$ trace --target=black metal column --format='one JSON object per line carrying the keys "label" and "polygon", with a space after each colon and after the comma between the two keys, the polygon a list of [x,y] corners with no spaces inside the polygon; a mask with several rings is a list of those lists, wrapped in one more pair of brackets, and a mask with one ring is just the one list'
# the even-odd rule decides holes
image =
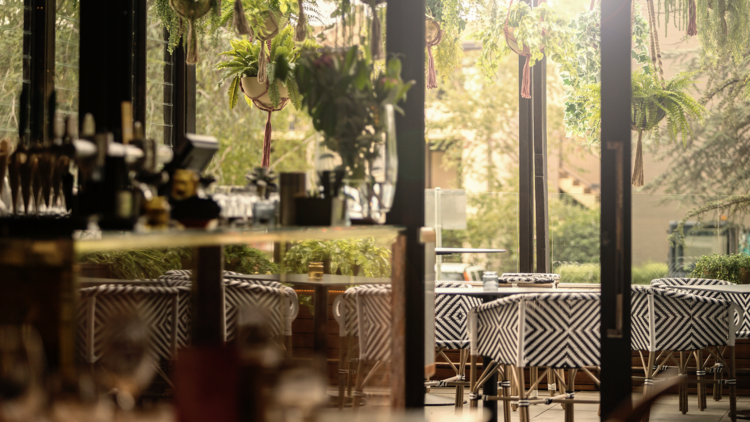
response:
{"label": "black metal column", "polygon": [[[48,109],[47,103],[50,95],[54,89],[55,61],[55,22],[56,0],[31,0],[31,15],[24,14],[30,17],[31,47],[30,75],[31,97],[32,102],[42,113],[30,113],[31,140],[42,141],[46,138],[46,133],[52,116],[44,115]],[[40,118],[43,122],[37,122]]]}
{"label": "black metal column", "polygon": [[[533,133],[534,143],[533,147],[534,157],[534,181],[535,203],[536,233],[536,273],[550,273],[548,198],[549,193],[548,187],[547,150],[546,121],[546,56],[532,68],[532,88],[534,127]],[[539,0],[535,0],[535,7]]]}
{"label": "black metal column", "polygon": [[[535,87],[533,81],[531,87],[532,99],[525,99],[520,96],[523,77],[523,71],[527,58],[519,55],[519,193],[519,272],[528,273],[534,272],[534,157],[533,153],[534,137],[534,111],[533,102]],[[530,4],[530,0],[523,1]],[[532,81],[535,76],[532,72]]]}
{"label": "black metal column", "polygon": [[601,377],[601,400],[602,420],[607,419],[618,406],[631,400],[631,374],[630,361],[630,295],[631,273],[631,188],[630,184],[631,154],[631,132],[630,128],[631,104],[631,45],[630,0],[610,0],[602,2],[601,45],[601,112],[602,116],[601,135],[601,270]]}
{"label": "black metal column", "polygon": [[220,245],[213,247],[201,247],[193,249],[193,258],[192,303],[192,343],[197,346],[206,346],[211,347],[220,346],[224,343],[225,325],[225,296],[223,278],[223,249]]}
{"label": "black metal column", "polygon": [[402,61],[402,79],[416,81],[402,106],[406,116],[396,115],[398,146],[399,171],[393,208],[388,215],[388,224],[404,225],[406,238],[405,300],[408,306],[405,322],[405,355],[404,359],[405,405],[407,409],[421,408],[424,404],[425,333],[425,251],[419,240],[419,229],[424,226],[425,157],[426,142],[424,137],[425,65],[424,22],[425,0],[388,1],[386,27],[387,53],[399,55]]}
{"label": "black metal column", "polygon": [[133,25],[134,29],[133,46],[134,55],[133,68],[133,73],[134,79],[133,86],[134,90],[133,95],[133,115],[134,121],[142,122],[145,134],[146,124],[146,106],[147,84],[146,76],[147,72],[147,10],[148,8],[146,0],[134,0],[134,6]]}
{"label": "black metal column", "polygon": [[121,130],[121,102],[133,100],[133,81],[134,33],[134,0],[80,0],[80,56],[79,85],[79,121],[82,122],[84,115],[89,112],[94,116],[98,132],[111,131],[117,133]]}

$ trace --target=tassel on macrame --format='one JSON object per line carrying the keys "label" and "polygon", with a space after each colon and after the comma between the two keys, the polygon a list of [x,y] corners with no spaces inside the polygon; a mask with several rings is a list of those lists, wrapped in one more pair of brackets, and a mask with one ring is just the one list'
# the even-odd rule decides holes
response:
{"label": "tassel on macrame", "polygon": [[189,20],[188,23],[189,27],[188,38],[188,48],[186,58],[186,64],[190,65],[192,64],[196,64],[199,60],[197,44],[197,36],[193,20]]}
{"label": "tassel on macrame", "polygon": [[638,130],[638,137],[635,160],[631,182],[632,186],[639,187],[644,186],[644,172],[642,138],[642,130]]}
{"label": "tassel on macrame", "polygon": [[271,121],[272,111],[267,112],[268,115],[266,124],[265,129],[263,146],[262,163],[262,168],[268,168],[270,164],[271,143],[271,139],[272,129]]}
{"label": "tassel on macrame", "polygon": [[295,33],[295,41],[299,42],[303,42],[306,38],[307,34],[307,22],[302,0],[298,0],[299,14],[298,20]]}
{"label": "tassel on macrame", "polygon": [[687,36],[693,36],[697,35],[697,8],[695,0],[691,0],[689,4],[689,21],[687,29]]}
{"label": "tassel on macrame", "polygon": [[384,55],[382,45],[381,22],[376,8],[377,2],[375,2],[370,4],[371,8],[373,17],[371,27],[371,41],[370,39],[371,56],[373,60],[379,60],[384,58]]}
{"label": "tassel on macrame", "polygon": [[266,52],[265,43],[261,43],[260,55],[258,62],[258,73],[257,75],[259,83],[266,83],[268,79],[267,78],[267,56]]}
{"label": "tassel on macrame", "polygon": [[436,75],[435,64],[432,49],[435,46],[439,45],[442,39],[443,32],[438,23],[431,19],[428,22],[432,23],[437,29],[437,33],[434,39],[430,40],[426,40],[428,55],[428,68],[427,89],[433,89],[437,88],[437,80]]}
{"label": "tassel on macrame", "polygon": [[523,71],[523,76],[521,90],[521,97],[526,99],[530,99],[531,97],[530,87],[531,85],[530,62],[531,58],[530,54],[526,56],[525,55],[526,59]]}
{"label": "tassel on macrame", "polygon": [[233,15],[233,25],[235,30],[238,35],[250,35],[252,31],[248,22],[245,15],[241,0],[235,0],[234,4]]}

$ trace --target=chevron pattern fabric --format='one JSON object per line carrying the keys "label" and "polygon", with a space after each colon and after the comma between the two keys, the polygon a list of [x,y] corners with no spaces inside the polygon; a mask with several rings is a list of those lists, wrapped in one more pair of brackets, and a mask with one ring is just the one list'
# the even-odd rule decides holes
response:
{"label": "chevron pattern fabric", "polygon": [[478,353],[487,356],[501,364],[509,364],[519,367],[534,366],[543,366],[555,368],[579,368],[583,366],[598,366],[600,361],[600,295],[596,293],[566,293],[562,294],[541,294],[519,295],[497,300],[477,307]]}
{"label": "chevron pattern fabric", "polygon": [[368,361],[389,361],[391,356],[391,285],[384,285],[383,288],[360,289],[356,295],[359,321],[360,353],[360,359]]}
{"label": "chevron pattern fabric", "polygon": [[376,284],[369,285],[362,285],[347,289],[344,294],[345,312],[346,332],[349,337],[356,337],[359,335],[358,320],[356,298],[357,292],[364,289],[381,289],[386,288],[390,289],[390,285]]}
{"label": "chevron pattern fabric", "polygon": [[100,359],[104,345],[104,335],[106,328],[110,322],[124,314],[136,314],[146,326],[149,334],[149,352],[155,360],[172,358],[172,343],[176,334],[173,329],[173,319],[176,312],[178,292],[181,288],[161,286],[101,285],[94,287],[81,289],[78,313],[78,334],[77,338],[79,353],[86,363],[94,363]]}
{"label": "chevron pattern fabric", "polygon": [[[436,295],[435,304],[435,331],[436,345],[442,347],[446,347],[450,349],[464,349],[469,347],[468,326],[468,316],[471,309],[482,304],[481,299],[474,297],[459,295]],[[436,288],[464,288],[468,285],[460,283],[436,283]]]}
{"label": "chevron pattern fabric", "polygon": [[226,340],[231,341],[236,337],[238,316],[242,309],[250,307],[261,308],[266,312],[272,336],[280,336],[284,334],[284,318],[288,307],[286,304],[287,292],[281,289],[233,280],[225,280],[225,307],[226,329]]}
{"label": "chevron pattern fabric", "polygon": [[[726,345],[729,338],[728,310],[731,303],[725,300],[691,294],[684,291],[653,288],[646,286],[632,286],[631,297],[631,327],[632,334],[631,349],[657,351],[661,350],[682,351],[699,350],[709,346]],[[653,314],[653,322],[649,316]],[[654,344],[650,344],[653,337]]]}
{"label": "chevron pattern fabric", "polygon": [[[733,302],[741,306],[744,312],[743,324],[736,333],[737,338],[742,339],[750,338],[750,295],[730,294],[715,292],[691,290],[680,290],[680,291],[699,296],[718,299]],[[661,279],[656,279],[651,282],[651,286],[657,288],[664,288],[668,286],[697,285],[732,285],[733,283],[727,281],[714,279],[692,278],[663,278]],[[739,323],[739,316],[735,314],[735,323]]]}
{"label": "chevron pattern fabric", "polygon": [[507,284],[514,283],[523,283],[546,284],[559,282],[560,278],[559,274],[549,273],[504,273],[499,277],[498,282]]}
{"label": "chevron pattern fabric", "polygon": [[[159,277],[159,281],[176,284],[190,283],[192,279],[192,270],[169,270],[163,275]],[[243,278],[238,280],[249,283],[264,285],[277,288],[283,287],[281,283],[275,281],[253,280]],[[229,279],[238,279],[235,276],[244,276],[245,274],[223,270],[223,276],[225,280]]]}

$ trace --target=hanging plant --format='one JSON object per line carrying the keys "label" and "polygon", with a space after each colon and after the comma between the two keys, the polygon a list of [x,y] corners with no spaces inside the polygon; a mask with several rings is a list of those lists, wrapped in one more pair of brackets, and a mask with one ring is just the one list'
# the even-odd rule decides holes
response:
{"label": "hanging plant", "polygon": [[[234,109],[238,103],[242,91],[246,103],[267,112],[268,116],[265,130],[262,166],[267,168],[270,162],[271,122],[271,112],[282,110],[290,100],[297,109],[302,103],[295,77],[294,66],[302,50],[314,50],[320,46],[309,40],[298,47],[294,43],[294,29],[286,26],[272,42],[241,40],[230,40],[232,49],[223,53],[231,59],[217,64],[217,70],[226,69],[227,72],[222,80],[230,79],[231,83],[228,91],[230,109]],[[267,77],[264,82],[259,78],[261,66],[265,67]],[[262,54],[267,54],[269,59],[262,65],[260,58]],[[261,52],[267,49],[267,53]]]}
{"label": "hanging plant", "polygon": [[545,2],[534,8],[523,2],[510,0],[509,7],[490,14],[478,35],[482,42],[482,50],[479,61],[480,66],[489,78],[494,78],[501,58],[512,52],[526,57],[521,94],[522,98],[530,98],[530,67],[546,55],[569,74],[574,74],[576,57],[574,53],[572,33],[566,21],[559,17]]}
{"label": "hanging plant", "polygon": [[198,38],[196,29],[197,21],[204,17],[211,9],[218,10],[218,2],[221,0],[169,0],[169,4],[176,14],[182,19],[187,21],[188,30],[186,64],[194,64],[198,62],[197,42]]}
{"label": "hanging plant", "polygon": [[[680,29],[685,29],[688,36],[698,35],[703,49],[703,58],[710,64],[715,64],[720,60],[732,59],[737,63],[741,63],[744,57],[743,52],[750,43],[750,25],[748,25],[748,16],[750,16],[750,0],[663,0],[663,8],[665,20],[665,37],[670,19],[674,21],[675,26]],[[662,0],[659,0],[658,9],[662,11]]]}
{"label": "hanging plant", "polygon": [[[458,0],[426,0],[426,32],[427,62],[428,88],[432,89],[436,87],[438,77],[446,84],[460,66],[463,53],[461,42],[461,35],[465,28],[467,22],[461,17],[467,13],[465,3]],[[431,75],[434,75],[434,84],[430,83]]]}
{"label": "hanging plant", "polygon": [[[581,137],[590,145],[599,143],[600,129],[600,100],[599,89],[601,66],[600,32],[601,14],[601,4],[595,4],[590,10],[579,13],[572,18],[569,24],[573,39],[575,56],[575,73],[564,70],[560,72],[565,93],[564,120],[567,135]],[[641,16],[639,8],[635,8],[633,12],[632,37],[632,45],[631,56],[641,65],[648,64],[650,60],[647,49],[649,33],[648,24],[645,18]]]}

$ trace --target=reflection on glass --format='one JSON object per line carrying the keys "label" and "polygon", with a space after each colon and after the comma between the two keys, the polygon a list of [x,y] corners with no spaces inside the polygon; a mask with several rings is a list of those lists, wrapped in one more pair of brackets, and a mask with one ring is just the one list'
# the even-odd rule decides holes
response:
{"label": "reflection on glass", "polygon": [[44,358],[41,340],[38,336],[37,332],[30,327],[12,326],[0,326],[0,420],[10,422],[18,422],[31,420],[37,417],[43,403],[43,397],[41,377],[44,369]]}

